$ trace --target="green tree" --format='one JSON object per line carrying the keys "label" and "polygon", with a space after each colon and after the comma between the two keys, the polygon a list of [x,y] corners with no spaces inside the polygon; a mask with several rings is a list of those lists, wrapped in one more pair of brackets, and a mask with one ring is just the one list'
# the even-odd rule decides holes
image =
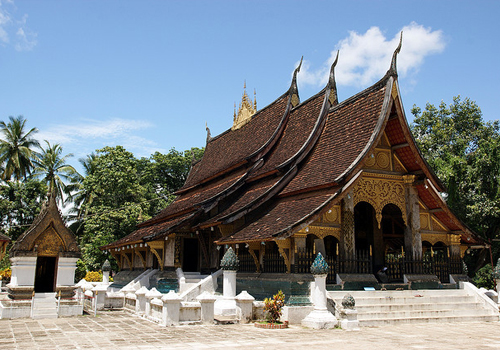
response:
{"label": "green tree", "polygon": [[32,137],[38,130],[33,128],[26,132],[26,119],[20,115],[17,118],[9,117],[10,123],[0,122],[0,163],[3,164],[3,171],[1,177],[4,180],[9,181],[13,174],[16,180],[26,179],[27,175],[30,174],[33,165],[31,161],[33,149],[40,144]]}
{"label": "green tree", "polygon": [[66,192],[67,196],[66,201],[73,204],[73,206],[70,210],[70,214],[74,214],[75,219],[79,220],[87,213],[82,210],[87,210],[95,195],[94,193],[87,190],[83,184],[84,178],[95,173],[95,164],[96,154],[92,153],[85,158],[80,158],[79,161],[82,166],[84,171],[82,175],[78,173],[71,177],[69,184],[66,187]]}
{"label": "green tree", "polygon": [[3,233],[9,236],[14,241],[29,227],[40,211],[42,203],[46,200],[47,186],[42,182],[35,179],[28,179],[23,182],[7,182],[0,186],[0,223]]}
{"label": "green tree", "polygon": [[108,244],[129,234],[135,230],[137,224],[150,218],[166,206],[173,197],[172,193],[182,186],[186,178],[191,165],[193,157],[198,160],[203,153],[203,149],[194,148],[184,152],[179,152],[173,149],[166,155],[157,152],[149,158],[136,159],[132,154],[120,146],[103,148],[87,158],[84,167],[86,175],[80,189],[80,195],[85,198],[79,210],[84,213],[82,223],[75,224],[74,229],[78,231],[82,226],[81,246],[83,254],[83,259],[90,270],[95,270],[100,268],[106,257],[99,247]]}
{"label": "green tree", "polygon": [[77,177],[78,173],[73,166],[67,164],[67,159],[73,156],[72,154],[62,155],[63,150],[60,144],[51,145],[48,141],[45,140],[47,147],[45,148],[40,147],[41,152],[34,153],[33,162],[34,165],[33,176],[37,178],[41,178],[48,186],[49,193],[55,193],[57,198],[59,198],[62,202],[63,196],[63,192],[67,192],[65,182],[69,182],[73,177]]}
{"label": "green tree", "polygon": [[412,124],[412,131],[424,157],[447,188],[447,203],[457,216],[465,222],[486,241],[490,242],[500,234],[500,133],[499,122],[484,122],[480,108],[476,103],[468,98],[462,100],[458,95],[448,107],[443,101],[438,108],[431,104],[427,104],[424,111],[414,105],[412,112],[415,118]]}
{"label": "green tree", "polygon": [[81,247],[84,261],[90,270],[98,270],[106,258],[105,254],[99,250],[100,246],[108,244],[129,234],[134,230],[140,215],[149,211],[149,204],[146,200],[146,188],[140,184],[140,178],[137,168],[138,161],[132,154],[119,145],[115,147],[106,147],[96,151],[96,156],[93,162],[94,169],[92,173],[86,176],[83,182],[83,188],[87,193],[92,195],[93,200],[83,205],[83,210],[87,212],[84,223],[83,234],[81,241]]}

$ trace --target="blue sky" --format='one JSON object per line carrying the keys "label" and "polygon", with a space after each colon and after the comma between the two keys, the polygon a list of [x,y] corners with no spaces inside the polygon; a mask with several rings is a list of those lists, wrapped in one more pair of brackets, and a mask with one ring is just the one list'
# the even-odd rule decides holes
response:
{"label": "blue sky", "polygon": [[9,116],[23,115],[28,121],[28,126],[39,128],[38,138],[61,143],[65,152],[76,155],[70,162],[76,166],[78,159],[103,146],[122,145],[139,157],[148,156],[155,151],[166,152],[173,147],[180,150],[205,146],[207,121],[213,137],[232,126],[234,104],[241,102],[244,80],[250,97],[256,89],[258,109],[266,106],[288,89],[293,71],[303,55],[304,63],[299,79],[299,93],[303,101],[321,90],[333,55],[340,49],[337,77],[339,96],[341,101],[369,86],[382,77],[390,64],[390,58],[403,29],[403,46],[398,61],[400,86],[407,117],[413,104],[424,107],[426,102],[437,104],[442,100],[449,104],[455,95],[472,98],[479,104],[487,121],[499,119],[497,110],[499,71],[498,67],[500,27],[498,23],[500,1],[226,1],[104,1],[0,0],[0,120],[6,121]]}

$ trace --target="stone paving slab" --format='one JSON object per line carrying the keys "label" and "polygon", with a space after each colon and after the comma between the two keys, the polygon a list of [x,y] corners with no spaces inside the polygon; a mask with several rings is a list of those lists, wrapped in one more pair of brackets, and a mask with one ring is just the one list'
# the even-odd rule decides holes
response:
{"label": "stone paving slab", "polygon": [[339,329],[323,330],[313,330],[295,326],[282,330],[256,328],[252,325],[207,325],[164,327],[123,311],[101,312],[97,317],[85,316],[40,320],[23,319],[13,320],[0,320],[0,349],[108,349],[112,350],[121,349],[224,349],[298,349],[302,347],[308,350],[317,349],[368,349],[373,350],[394,349],[500,349],[500,322],[430,324],[419,324],[373,327],[350,332]]}

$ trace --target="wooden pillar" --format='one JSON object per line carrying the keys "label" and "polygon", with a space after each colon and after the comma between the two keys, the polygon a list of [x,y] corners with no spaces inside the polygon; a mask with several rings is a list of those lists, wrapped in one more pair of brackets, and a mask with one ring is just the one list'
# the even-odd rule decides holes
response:
{"label": "wooden pillar", "polygon": [[354,218],[354,198],[352,190],[347,193],[347,195],[342,199],[341,210],[341,250],[340,254],[342,258],[347,259],[355,259],[355,241]]}
{"label": "wooden pillar", "polygon": [[461,256],[461,250],[460,245],[461,235],[459,234],[448,234],[448,239],[450,243],[449,250],[450,257],[455,258],[460,258]]}
{"label": "wooden pillar", "polygon": [[418,193],[416,187],[414,186],[415,176],[413,175],[405,175],[403,178],[405,185],[406,219],[406,224],[404,236],[405,250],[408,258],[417,261],[422,259],[422,244],[420,228],[420,212],[418,200]]}

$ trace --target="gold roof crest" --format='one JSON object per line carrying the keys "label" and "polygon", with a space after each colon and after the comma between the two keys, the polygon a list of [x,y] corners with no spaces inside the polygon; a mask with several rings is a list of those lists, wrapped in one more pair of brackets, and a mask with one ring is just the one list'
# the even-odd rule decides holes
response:
{"label": "gold roof crest", "polygon": [[244,92],[242,98],[242,100],[239,105],[238,111],[236,114],[236,103],[234,107],[233,123],[232,130],[237,130],[250,121],[252,116],[256,113],[257,110],[256,93],[254,89],[254,100],[250,99],[246,91],[246,81],[244,84]]}

